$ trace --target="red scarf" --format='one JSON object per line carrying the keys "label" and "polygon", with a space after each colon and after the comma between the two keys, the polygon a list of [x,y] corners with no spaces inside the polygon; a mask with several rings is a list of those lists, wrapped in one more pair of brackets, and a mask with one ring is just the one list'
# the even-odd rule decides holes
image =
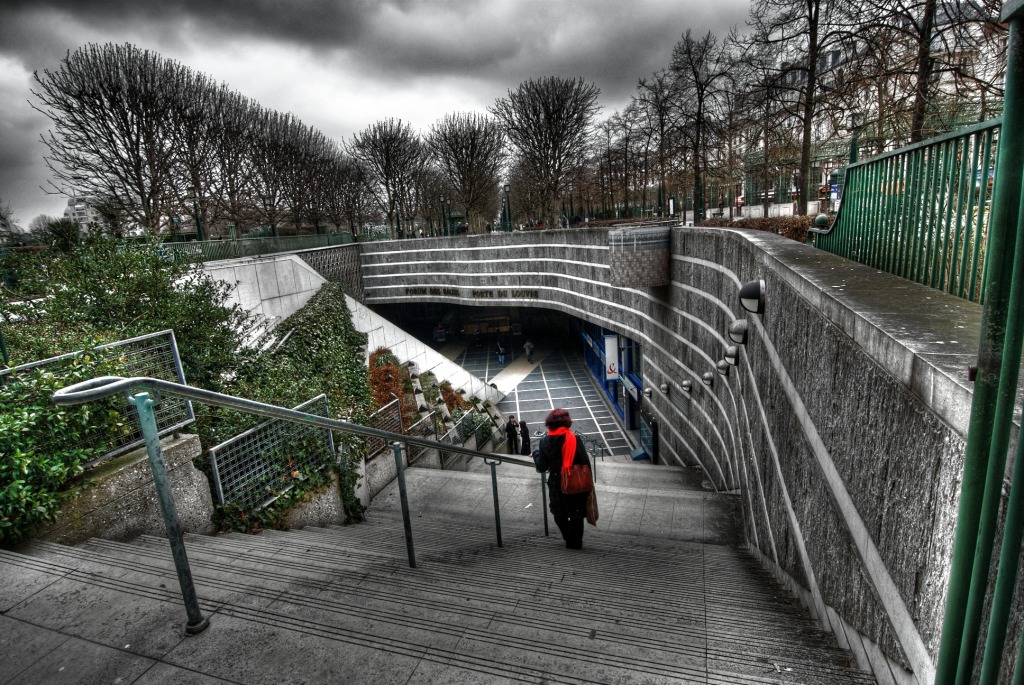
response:
{"label": "red scarf", "polygon": [[566,427],[560,427],[556,429],[547,431],[549,436],[563,436],[564,440],[562,448],[562,464],[561,473],[567,476],[574,459],[576,448],[576,435]]}

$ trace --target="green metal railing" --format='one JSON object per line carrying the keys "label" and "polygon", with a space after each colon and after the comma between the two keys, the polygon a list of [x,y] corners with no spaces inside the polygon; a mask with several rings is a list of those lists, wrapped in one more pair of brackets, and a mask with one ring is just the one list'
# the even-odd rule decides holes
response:
{"label": "green metal railing", "polygon": [[809,234],[814,236],[814,245],[829,252],[972,301],[983,302],[983,279],[996,157],[1002,119],[994,119],[847,166],[839,213],[828,229],[811,228]]}
{"label": "green metal railing", "polygon": [[[1024,58],[1024,0],[1008,0],[1003,4],[1001,20],[1009,23],[1004,106],[1004,129],[1000,140],[988,250],[991,256],[985,271],[985,288],[978,361],[964,464],[957,524],[935,681],[936,685],[966,685],[973,682],[988,685],[1004,682],[1012,668],[1004,655],[1015,640],[1012,682],[1017,685],[1024,683],[1024,634],[1007,636],[1008,619],[1019,574],[1021,535],[1024,530],[1024,442],[1019,437],[995,581],[989,585],[990,567],[1003,493],[1005,467],[1014,413],[1024,334],[1024,214],[1021,210],[1021,194],[1024,190]],[[991,611],[986,640],[979,642],[986,598],[990,598]]]}
{"label": "green metal railing", "polygon": [[230,240],[217,240],[195,241],[178,243],[172,242],[160,244],[161,254],[172,255],[177,258],[200,262],[247,257],[348,244],[355,241],[351,233],[330,234],[253,238]]}
{"label": "green metal railing", "polygon": [[[271,419],[281,419],[312,427],[352,433],[366,437],[389,440],[394,453],[409,565],[416,567],[409,506],[404,474],[403,451],[408,453],[410,445],[436,450],[438,443],[429,439],[390,432],[292,409],[288,409],[163,380],[148,378],[124,378],[107,376],[84,381],[58,390],[50,399],[58,406],[77,405],[121,394],[135,407],[143,436],[188,619],[186,631],[192,634],[200,632],[208,626],[209,620],[202,615],[184,545],[183,536],[174,501],[154,415],[154,405],[163,397],[171,396],[245,412]],[[505,463],[535,468],[532,460],[514,456],[480,452],[449,444],[443,449],[483,459],[491,468],[497,545],[502,546],[499,500],[497,490],[496,466]],[[545,535],[548,534],[547,509],[544,505],[541,513],[544,519]],[[546,498],[545,479],[541,473],[542,498]]]}

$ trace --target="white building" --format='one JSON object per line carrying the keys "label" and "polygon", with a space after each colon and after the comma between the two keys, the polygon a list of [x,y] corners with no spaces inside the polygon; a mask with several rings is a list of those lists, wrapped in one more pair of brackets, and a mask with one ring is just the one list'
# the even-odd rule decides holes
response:
{"label": "white building", "polygon": [[69,198],[64,213],[64,218],[69,219],[77,223],[80,229],[86,229],[92,224],[101,224],[103,221],[101,216],[94,206],[94,198],[86,195]]}

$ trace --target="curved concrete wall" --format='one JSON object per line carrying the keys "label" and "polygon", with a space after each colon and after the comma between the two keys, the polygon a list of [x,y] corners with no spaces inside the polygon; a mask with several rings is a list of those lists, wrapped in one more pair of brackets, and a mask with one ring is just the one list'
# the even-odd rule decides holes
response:
{"label": "curved concrete wall", "polygon": [[[455,239],[396,241],[361,245],[365,303],[437,302],[544,307],[562,311],[624,334],[643,345],[643,382],[655,391],[644,405],[662,424],[660,454],[666,463],[701,467],[718,489],[738,489],[743,500],[746,533],[751,550],[803,599],[815,616],[883,682],[933,682],[971,396],[965,370],[975,357],[981,308],[773,235],[743,231],[677,228],[672,231],[671,286],[643,290],[610,286],[606,230],[513,233]],[[711,388],[700,380],[724,356],[729,322],[747,317],[750,338],[727,378],[715,373]],[[766,282],[767,307],[761,316],[740,309],[737,293],[743,282],[761,278]],[[681,390],[682,380],[692,381],[689,395]]]}

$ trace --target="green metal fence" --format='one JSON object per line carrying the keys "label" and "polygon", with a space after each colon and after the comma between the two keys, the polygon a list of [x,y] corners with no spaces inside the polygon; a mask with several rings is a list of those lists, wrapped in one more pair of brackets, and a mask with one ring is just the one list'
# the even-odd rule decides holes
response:
{"label": "green metal fence", "polygon": [[1002,119],[995,119],[847,166],[839,213],[829,230],[811,229],[815,246],[841,256],[972,301],[983,302],[983,278],[995,165]]}
{"label": "green metal fence", "polygon": [[180,243],[165,243],[160,246],[161,253],[200,262],[255,256],[283,252],[287,252],[352,243],[354,239],[351,233],[328,234],[222,240],[195,241]]}

